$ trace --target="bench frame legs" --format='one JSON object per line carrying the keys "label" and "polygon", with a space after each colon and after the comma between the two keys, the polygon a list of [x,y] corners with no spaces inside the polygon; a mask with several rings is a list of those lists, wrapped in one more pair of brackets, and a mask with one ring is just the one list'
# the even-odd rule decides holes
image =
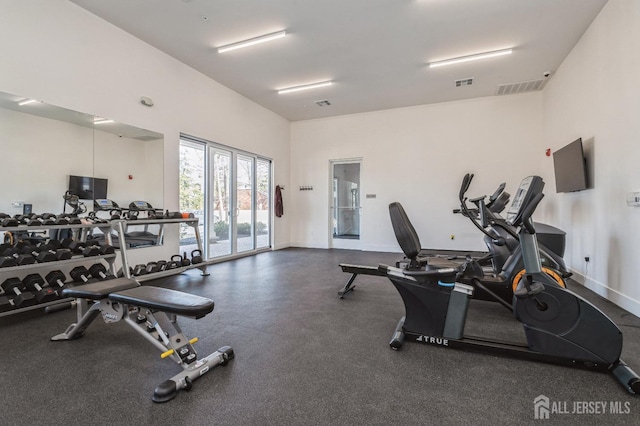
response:
{"label": "bench frame legs", "polygon": [[189,340],[183,333],[177,322],[177,315],[130,305],[103,298],[95,301],[89,306],[86,300],[82,299],[78,301],[78,321],[70,325],[65,332],[52,337],[53,341],[73,340],[82,337],[91,323],[101,314],[105,323],[112,323],[124,321],[149,342],[162,352],[162,358],[171,358],[182,367],[183,371],[156,387],[152,400],[156,402],[165,402],[174,398],[180,389],[190,390],[193,382],[218,364],[225,365],[235,357],[232,347],[224,346],[211,354],[201,359],[197,359],[197,354],[192,345],[197,339]]}

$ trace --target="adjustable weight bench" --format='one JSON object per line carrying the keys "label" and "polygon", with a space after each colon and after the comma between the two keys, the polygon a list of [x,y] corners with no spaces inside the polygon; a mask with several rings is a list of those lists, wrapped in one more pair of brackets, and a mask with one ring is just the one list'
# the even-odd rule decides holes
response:
{"label": "adjustable weight bench", "polygon": [[171,400],[180,389],[190,390],[194,381],[218,364],[225,365],[235,357],[232,347],[224,346],[206,357],[198,360],[196,352],[192,345],[199,339],[195,338],[190,340],[185,337],[177,323],[176,316],[180,315],[199,319],[213,311],[215,303],[210,299],[170,289],[150,286],[140,286],[135,280],[120,278],[63,289],[61,295],[78,299],[78,320],[67,328],[65,332],[52,337],[53,341],[80,339],[91,322],[100,315],[106,323],[114,323],[123,320],[147,340],[162,351],[161,358],[170,357],[183,368],[183,371],[156,387],[152,400],[159,403]]}

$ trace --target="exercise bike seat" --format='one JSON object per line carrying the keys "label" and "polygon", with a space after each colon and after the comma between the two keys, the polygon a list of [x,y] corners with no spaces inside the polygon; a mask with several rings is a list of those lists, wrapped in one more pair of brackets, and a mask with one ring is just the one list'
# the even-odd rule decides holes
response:
{"label": "exercise bike seat", "polygon": [[109,299],[115,301],[125,304],[141,307],[194,318],[198,319],[213,311],[214,307],[214,301],[210,299],[195,295],[165,288],[149,286],[138,286],[138,287],[126,289],[122,291],[112,293],[108,295]]}
{"label": "exercise bike seat", "polygon": [[123,278],[95,282],[78,286],[62,289],[62,296],[76,298],[95,300],[103,299],[109,296],[111,293],[133,288],[137,287],[140,285],[134,280]]}

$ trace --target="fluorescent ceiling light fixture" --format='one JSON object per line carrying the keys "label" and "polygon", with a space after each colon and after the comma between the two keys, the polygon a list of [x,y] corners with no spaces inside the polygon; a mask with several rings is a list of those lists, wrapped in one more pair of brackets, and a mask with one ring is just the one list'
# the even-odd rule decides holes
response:
{"label": "fluorescent ceiling light fixture", "polygon": [[241,48],[247,47],[261,43],[270,41],[285,37],[287,33],[284,30],[264,35],[230,44],[224,46],[218,47],[218,53],[222,53]]}
{"label": "fluorescent ceiling light fixture", "polygon": [[28,99],[18,102],[18,105],[21,106],[27,105],[29,104],[38,102],[37,100],[33,99]]}
{"label": "fluorescent ceiling light fixture", "polygon": [[309,84],[297,86],[281,89],[278,90],[278,94],[282,94],[311,89],[319,88],[329,86],[333,84],[333,81],[332,80],[321,82]]}
{"label": "fluorescent ceiling light fixture", "polygon": [[93,123],[96,124],[103,124],[112,123],[115,121],[113,120],[101,118],[95,118]]}
{"label": "fluorescent ceiling light fixture", "polygon": [[471,61],[489,58],[511,54],[513,49],[504,49],[500,50],[482,53],[466,56],[460,57],[439,61],[429,63],[430,68],[461,63]]}

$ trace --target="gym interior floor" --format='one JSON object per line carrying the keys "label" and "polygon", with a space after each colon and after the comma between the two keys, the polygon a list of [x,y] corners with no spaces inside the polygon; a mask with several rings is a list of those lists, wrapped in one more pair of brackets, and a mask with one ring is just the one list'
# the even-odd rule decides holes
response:
{"label": "gym interior floor", "polygon": [[[48,340],[76,319],[73,309],[43,316],[34,312],[0,318],[2,365],[0,379],[2,408],[0,414],[3,425],[114,424],[167,425],[330,425],[521,424],[534,423],[534,398],[541,394],[562,403],[570,413],[575,402],[614,401],[631,411],[627,414],[598,414],[550,414],[553,421],[563,424],[638,424],[640,397],[628,394],[610,375],[482,353],[471,353],[409,343],[396,353],[387,344],[403,311],[402,300],[385,277],[358,276],[355,291],[341,300],[336,294],[349,277],[338,268],[340,262],[368,265],[394,264],[399,254],[291,248],[209,266],[210,277],[202,277],[197,270],[150,283],[212,298],[217,303],[213,312],[199,320],[178,318],[186,336],[201,339],[194,345],[200,358],[227,344],[233,347],[237,357],[225,367],[219,366],[195,382],[191,392],[180,391],[175,399],[162,405],[151,402],[152,389],[181,370],[170,360],[160,360],[159,352],[124,323],[110,324],[96,320],[80,340],[57,342]],[[493,303],[472,301],[467,324],[469,334],[524,341],[522,329],[508,311]],[[575,283],[572,288],[604,310],[623,330],[625,341],[622,358],[633,368],[640,371],[640,320]]]}

